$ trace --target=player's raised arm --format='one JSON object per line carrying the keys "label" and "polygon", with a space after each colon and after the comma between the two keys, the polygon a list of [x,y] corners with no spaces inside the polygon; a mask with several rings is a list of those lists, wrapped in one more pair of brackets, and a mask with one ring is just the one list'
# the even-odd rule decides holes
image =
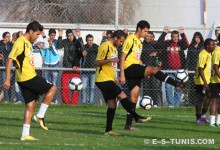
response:
{"label": "player's raised arm", "polygon": [[6,90],[8,90],[10,87],[10,78],[11,68],[13,60],[10,58],[8,58],[6,64],[6,77],[5,81],[3,85]]}

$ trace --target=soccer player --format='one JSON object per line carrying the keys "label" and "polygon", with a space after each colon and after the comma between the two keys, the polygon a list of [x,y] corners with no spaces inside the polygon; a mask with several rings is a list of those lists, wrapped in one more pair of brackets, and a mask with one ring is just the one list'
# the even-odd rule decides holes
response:
{"label": "soccer player", "polygon": [[117,78],[117,64],[119,60],[118,56],[118,52],[116,48],[122,45],[124,41],[126,36],[124,32],[122,30],[118,30],[113,33],[113,34],[112,38],[108,41],[104,42],[98,49],[98,55],[97,53],[96,64],[97,68],[96,73],[96,82],[95,82],[97,86],[101,91],[105,101],[108,105],[107,113],[107,120],[105,132],[105,135],[121,135],[112,130],[112,125],[116,109],[116,99],[117,97],[120,101],[122,105],[126,110],[128,112],[133,116],[136,122],[141,123],[146,122],[151,118],[145,118],[140,116],[133,110],[127,97],[125,93],[121,90],[119,86],[115,84],[119,82]]}
{"label": "soccer player", "polygon": [[6,67],[6,78],[4,84],[4,89],[9,89],[10,85],[10,77],[11,67],[14,60],[16,67],[15,73],[16,71],[16,80],[21,89],[23,95],[25,100],[26,108],[24,114],[24,121],[22,135],[20,139],[24,141],[27,140],[39,140],[30,135],[30,126],[32,117],[34,113],[34,110],[38,96],[39,95],[45,94],[44,99],[37,114],[34,117],[35,121],[39,123],[44,130],[48,130],[47,126],[45,125],[44,118],[47,109],[53,98],[56,93],[57,87],[49,83],[42,77],[37,75],[34,67],[34,63],[32,43],[37,39],[43,30],[43,26],[39,23],[37,21],[33,21],[27,25],[26,32],[23,36],[19,37],[15,42],[7,60]]}
{"label": "soccer player", "polygon": [[[144,77],[148,77],[149,76],[154,75],[154,77],[160,80],[170,84],[176,87],[179,89],[183,87],[183,85],[177,82],[171,78],[167,75],[160,71],[158,67],[146,66],[142,65],[140,58],[142,50],[142,44],[140,40],[140,38],[144,38],[148,32],[150,28],[150,24],[146,21],[144,20],[140,20],[137,25],[135,34],[131,35],[128,36],[123,45],[120,61],[120,72],[121,70],[120,80],[122,84],[125,84],[126,80],[128,81],[129,85],[130,96],[131,104],[134,110],[136,107],[136,105],[140,91],[141,81]],[[138,130],[136,127],[132,126],[132,122],[133,118],[131,114],[127,114],[127,118],[125,128],[127,130]]]}
{"label": "soccer player", "polygon": [[[210,91],[209,86],[211,75],[211,62],[212,56],[211,54],[215,47],[215,43],[213,39],[211,39],[209,38],[205,40],[204,45],[204,49],[200,52],[198,57],[196,71],[194,77],[195,89],[197,94],[196,111],[196,123],[199,124],[209,123],[209,122],[206,115],[205,115],[209,106],[210,102],[210,95],[211,95]],[[205,100],[204,102],[204,98],[206,96]],[[203,109],[202,107],[203,105]]]}
{"label": "soccer player", "polygon": [[[220,94],[219,96],[220,90],[220,57],[220,47],[218,42],[218,47],[217,45],[212,55],[212,72],[210,88],[211,94],[211,98],[210,115],[210,126],[213,127],[220,127]],[[218,113],[216,122],[215,123],[215,119],[216,107]],[[220,36],[218,36],[218,41],[220,41]]]}

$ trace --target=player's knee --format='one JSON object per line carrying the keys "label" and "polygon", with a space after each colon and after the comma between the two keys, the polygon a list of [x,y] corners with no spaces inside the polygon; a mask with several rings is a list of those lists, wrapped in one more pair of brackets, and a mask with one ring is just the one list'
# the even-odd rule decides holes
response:
{"label": "player's knee", "polygon": [[26,105],[26,109],[29,111],[34,111],[35,105],[36,103],[34,99],[33,101],[32,101],[27,104]]}
{"label": "player's knee", "polygon": [[152,72],[153,75],[157,73],[160,69],[157,67],[153,67]]}
{"label": "player's knee", "polygon": [[57,90],[57,87],[54,85],[53,85],[50,90],[50,92],[54,92],[54,94]]}
{"label": "player's knee", "polygon": [[127,97],[125,93],[122,91],[118,96],[118,97],[120,100],[126,98]]}
{"label": "player's knee", "polygon": [[148,66],[145,71],[145,76],[149,76],[154,75],[160,70],[158,67]]}

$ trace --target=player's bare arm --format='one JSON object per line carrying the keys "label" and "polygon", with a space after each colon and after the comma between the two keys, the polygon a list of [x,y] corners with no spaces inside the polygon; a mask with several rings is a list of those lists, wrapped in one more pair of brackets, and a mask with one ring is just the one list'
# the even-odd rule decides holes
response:
{"label": "player's bare arm", "polygon": [[121,84],[125,84],[126,80],[124,72],[124,62],[127,54],[123,53],[121,53],[120,64],[120,82]]}
{"label": "player's bare arm", "polygon": [[6,64],[6,77],[5,81],[3,85],[6,90],[8,90],[10,86],[10,78],[11,68],[13,60],[10,58],[8,58]]}
{"label": "player's bare arm", "polygon": [[96,66],[100,66],[104,65],[108,63],[118,63],[119,61],[119,59],[117,58],[111,58],[113,59],[101,60],[97,60],[96,62]]}
{"label": "player's bare arm", "polygon": [[218,77],[219,79],[220,77],[219,66],[216,64],[213,65],[213,66],[215,73]]}
{"label": "player's bare arm", "polygon": [[201,77],[204,83],[204,88],[207,93],[209,89],[209,88],[206,80],[204,75],[203,68],[200,67],[198,68],[199,74]]}

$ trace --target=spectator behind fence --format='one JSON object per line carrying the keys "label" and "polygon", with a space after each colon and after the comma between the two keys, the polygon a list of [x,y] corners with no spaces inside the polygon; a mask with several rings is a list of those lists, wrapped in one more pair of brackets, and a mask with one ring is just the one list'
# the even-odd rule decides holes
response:
{"label": "spectator behind fence", "polygon": [[[5,67],[7,58],[8,58],[10,51],[11,53],[12,47],[12,42],[10,41],[10,37],[11,37],[9,32],[4,32],[2,35],[3,40],[0,41],[0,65],[1,67]],[[2,98],[6,101],[12,101],[13,99],[13,87],[14,89],[13,85],[8,91],[3,91],[3,87],[2,86],[4,81],[6,77],[6,74],[5,69],[0,69],[0,94],[3,94],[4,92],[4,97]],[[12,83],[14,83],[14,77],[15,79],[14,73],[13,71],[11,74]]]}
{"label": "spectator behind fence", "polygon": [[216,40],[215,38],[216,46],[220,41],[218,40],[218,36],[220,35],[220,26],[218,26],[217,28],[216,26],[215,32]]}
{"label": "spectator behind fence", "polygon": [[[93,35],[89,34],[86,36],[86,40],[87,44],[84,45],[83,56],[82,60],[82,64],[81,67],[84,68],[96,68],[95,64],[96,60],[96,58],[98,50],[98,45],[94,43],[93,44],[94,39]],[[95,72],[87,71],[82,71],[81,74],[83,83],[82,96],[82,102],[85,103],[94,103],[95,87]]]}
{"label": "spectator behind fence", "polygon": [[108,31],[104,31],[102,35],[102,39],[100,45],[104,42],[105,42],[111,39],[113,32],[110,30],[106,30]]}
{"label": "spectator behind fence", "polygon": [[[62,98],[63,102],[67,104],[71,104],[76,105],[78,102],[78,92],[71,92],[69,88],[68,89],[68,84],[69,80],[73,77],[80,77],[80,74],[78,70],[77,72],[77,68],[79,68],[80,64],[80,60],[82,56],[83,44],[82,38],[80,36],[80,32],[76,32],[78,33],[78,39],[76,39],[71,29],[66,30],[66,35],[67,39],[62,40],[63,29],[59,29],[58,45],[57,46],[58,49],[64,48],[63,65],[64,68],[71,68],[74,70],[70,71],[63,71],[61,79],[62,79],[61,82],[62,89],[61,90]],[[69,96],[71,93],[71,99],[70,96]]]}
{"label": "spectator behind fence", "polygon": [[[202,34],[199,32],[195,32],[193,36],[192,40],[188,49],[187,58],[187,66],[189,71],[195,71],[196,69],[196,67],[198,56],[200,52],[204,47],[204,40]],[[195,85],[193,79],[194,74],[193,73],[189,73],[189,102],[191,105],[195,104],[196,100]]]}
{"label": "spectator behind fence", "polygon": [[[56,34],[56,30],[54,29],[49,29],[49,39],[44,41],[46,42],[43,44],[49,46],[47,47],[46,48],[41,50],[40,52],[42,56],[43,60],[43,67],[48,68],[57,68],[59,67],[60,53],[57,47],[58,40],[55,39]],[[56,86],[57,84],[59,72],[58,70],[46,70],[44,73],[44,75],[47,81],[51,83]],[[53,104],[57,103],[57,97],[56,94],[52,102]],[[45,34],[44,37],[45,38],[46,38]]]}
{"label": "spectator behind fence", "polygon": [[[162,57],[163,69],[174,71],[180,69],[184,69],[186,64],[186,61],[184,51],[185,50],[188,48],[188,41],[186,36],[184,32],[184,28],[183,27],[179,28],[179,32],[175,30],[171,32],[171,40],[165,40],[165,38],[168,32],[169,32],[169,28],[167,27],[165,27],[163,31],[156,44],[156,48],[161,49],[162,49]],[[175,89],[174,94],[173,96],[173,86],[169,85],[170,84],[165,84],[166,96],[169,108],[170,107],[179,106],[180,104],[181,95],[182,95],[181,91]],[[174,79],[175,78],[175,74],[173,73],[168,73],[168,75]],[[182,39],[180,41],[179,37],[179,33]]]}
{"label": "spectator behind fence", "polygon": [[[155,45],[154,39],[155,37],[153,32],[151,31],[149,31],[144,39],[143,43],[143,47],[141,55],[141,60],[146,66],[150,66],[161,67],[162,64],[159,58],[159,52],[154,49],[154,43]],[[155,106],[162,106],[163,102],[162,101],[162,96],[161,81],[157,80],[154,76],[150,76],[148,80],[144,80],[142,81],[143,87],[143,96],[145,96],[147,95],[151,97],[153,101]]]}
{"label": "spectator behind fence", "polygon": [[[43,66],[43,59],[40,52],[41,50],[47,47],[48,47],[50,46],[44,44],[48,44],[47,39],[43,30],[41,33],[41,37],[40,35],[37,39],[38,40],[34,42],[33,45],[34,62],[35,67],[38,68],[42,68]],[[36,69],[36,71],[39,76],[43,76],[43,73],[41,69]]]}
{"label": "spectator behind fence", "polygon": [[14,43],[17,39],[17,32],[14,32],[12,35],[12,40],[11,41],[13,45]]}

